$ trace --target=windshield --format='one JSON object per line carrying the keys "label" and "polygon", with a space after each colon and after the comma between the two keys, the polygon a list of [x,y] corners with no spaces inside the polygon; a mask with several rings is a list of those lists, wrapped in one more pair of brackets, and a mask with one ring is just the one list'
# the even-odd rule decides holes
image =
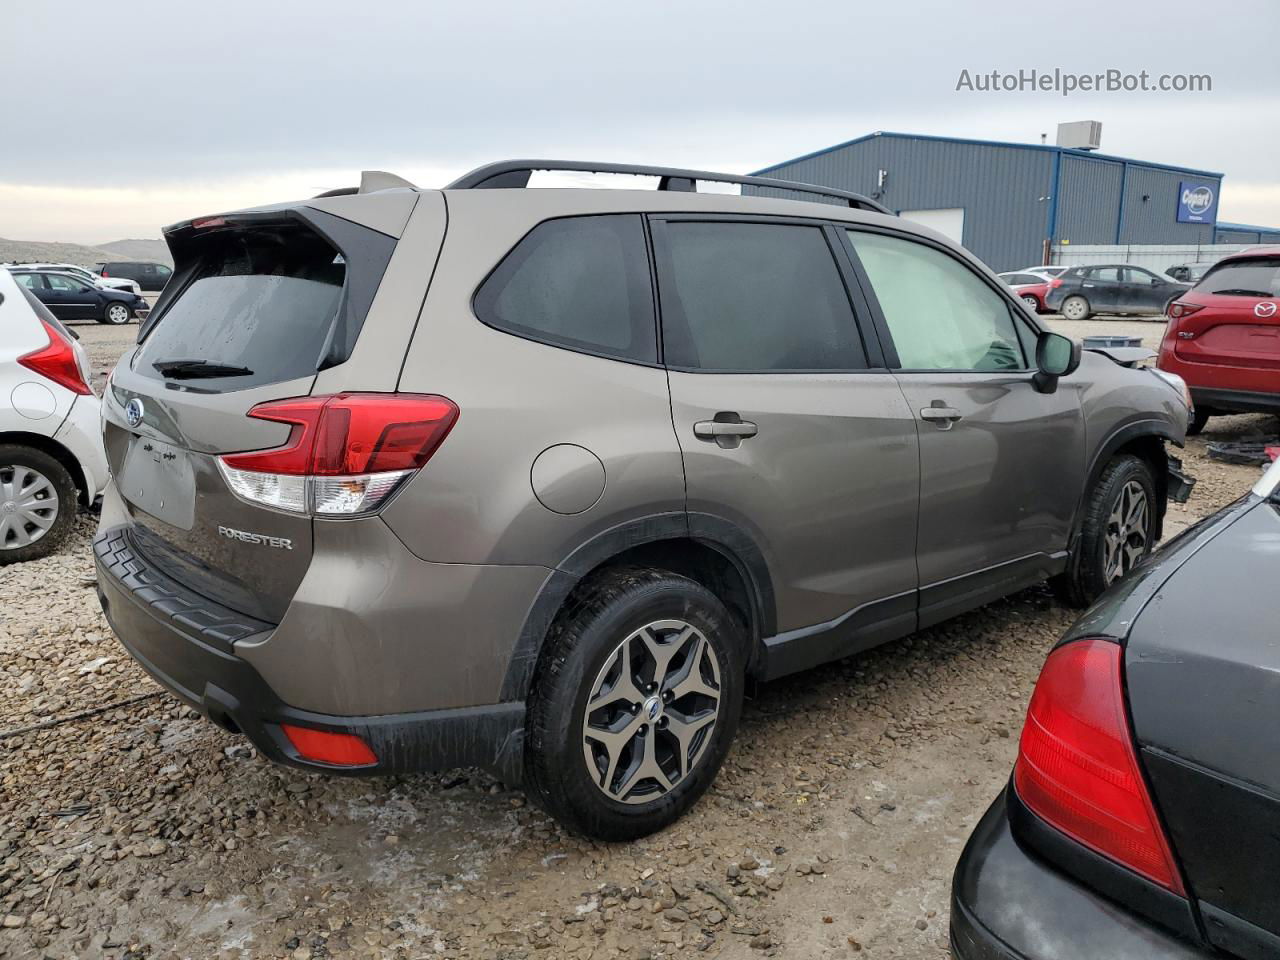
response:
{"label": "windshield", "polygon": [[1272,297],[1280,296],[1280,257],[1266,257],[1234,260],[1219,264],[1209,271],[1196,287],[1198,292],[1232,296]]}

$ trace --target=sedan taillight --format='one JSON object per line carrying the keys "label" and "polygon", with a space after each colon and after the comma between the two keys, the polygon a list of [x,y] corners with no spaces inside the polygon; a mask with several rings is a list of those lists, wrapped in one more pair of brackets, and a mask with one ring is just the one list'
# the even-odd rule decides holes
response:
{"label": "sedan taillight", "polygon": [[288,442],[279,448],[221,456],[218,464],[231,490],[243,499],[269,507],[320,516],[353,516],[375,512],[407,478],[427,463],[457,421],[459,412],[453,401],[435,395],[354,393],[291,399],[260,404],[249,411],[250,417],[293,425]]}
{"label": "sedan taillight", "polygon": [[1121,645],[1105,639],[1085,638],[1054,649],[1044,665],[1030,703],[1014,774],[1014,786],[1021,801],[1043,820],[1085,846],[1183,897],[1186,893],[1138,763],[1128,721],[1121,681]]}

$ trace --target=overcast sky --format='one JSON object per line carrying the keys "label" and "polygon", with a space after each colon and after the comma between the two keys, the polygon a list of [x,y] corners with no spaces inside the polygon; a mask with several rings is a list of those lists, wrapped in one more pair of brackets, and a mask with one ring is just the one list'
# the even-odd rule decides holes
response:
{"label": "overcast sky", "polygon": [[[889,130],[1035,142],[1063,120],[1102,120],[1103,152],[1226,173],[1219,219],[1280,225],[1280,2],[1248,0],[1217,6],[1203,2],[958,3],[941,0],[790,0],[465,2],[450,0],[220,0],[216,3],[133,0],[21,3],[9,0],[0,33],[0,86],[6,105],[0,127],[0,237],[86,242],[159,234],[161,225],[197,214],[308,195],[355,181],[361,168],[390,170],[430,187],[476,165],[503,157],[541,156],[656,163],[746,172],[873,131]],[[1056,68],[1073,72],[1208,73],[1211,93],[980,93],[955,90],[962,68],[974,73]]]}

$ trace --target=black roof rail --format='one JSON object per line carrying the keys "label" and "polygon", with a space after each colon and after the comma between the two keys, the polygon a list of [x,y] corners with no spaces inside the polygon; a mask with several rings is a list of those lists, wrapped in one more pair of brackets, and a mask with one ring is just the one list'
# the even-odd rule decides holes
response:
{"label": "black roof rail", "polygon": [[650,176],[659,177],[659,190],[695,192],[698,180],[814,194],[843,201],[851,208],[892,215],[886,207],[861,194],[817,185],[757,176],[727,174],[693,170],[642,165],[552,160],[507,160],[482,166],[464,175],[448,185],[445,189],[527,188],[532,171],[565,171]]}

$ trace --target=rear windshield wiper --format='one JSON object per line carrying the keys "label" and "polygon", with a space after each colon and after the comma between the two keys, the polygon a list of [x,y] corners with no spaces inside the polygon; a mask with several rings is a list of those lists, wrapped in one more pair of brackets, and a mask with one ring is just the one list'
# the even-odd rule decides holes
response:
{"label": "rear windshield wiper", "polygon": [[1221,290],[1211,291],[1216,294],[1221,295],[1252,296],[1268,298],[1275,296],[1271,292],[1241,288],[1229,288]]}
{"label": "rear windshield wiper", "polygon": [[243,366],[226,364],[200,359],[174,359],[153,362],[152,367],[162,375],[174,379],[185,379],[250,376],[255,371]]}

